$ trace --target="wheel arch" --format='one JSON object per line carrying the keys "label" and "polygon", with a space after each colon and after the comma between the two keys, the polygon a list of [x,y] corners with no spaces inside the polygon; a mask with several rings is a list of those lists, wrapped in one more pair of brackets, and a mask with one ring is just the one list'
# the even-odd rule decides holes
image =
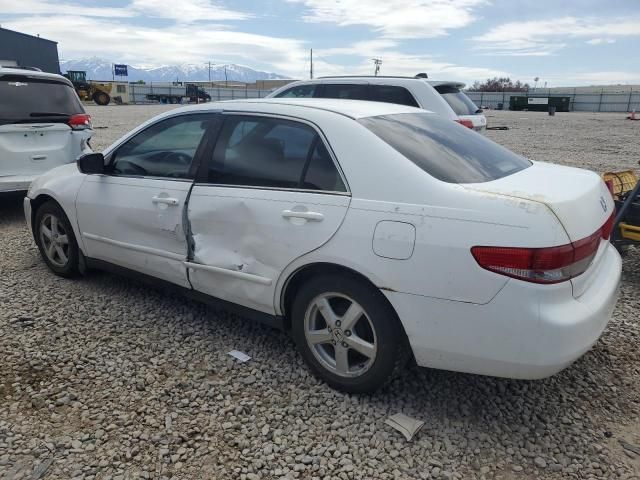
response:
{"label": "wheel arch", "polygon": [[58,205],[63,211],[65,211],[63,207],[60,202],[50,195],[45,193],[40,193],[33,199],[31,199],[31,217],[30,219],[32,227],[32,234],[35,240],[35,220],[38,209],[45,203],[48,201],[51,201]]}
{"label": "wheel arch", "polygon": [[289,275],[283,286],[280,298],[280,307],[284,321],[285,329],[290,330],[291,326],[291,321],[290,314],[294,298],[301,287],[309,278],[320,275],[337,274],[347,275],[364,283],[376,291],[393,312],[397,315],[396,310],[386,297],[381,290],[370,278],[354,269],[346,266],[328,262],[316,262],[301,266]]}

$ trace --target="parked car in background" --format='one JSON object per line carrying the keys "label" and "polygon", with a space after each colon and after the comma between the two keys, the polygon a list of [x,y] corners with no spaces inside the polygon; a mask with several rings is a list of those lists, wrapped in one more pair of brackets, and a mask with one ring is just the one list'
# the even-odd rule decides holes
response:
{"label": "parked car in background", "polygon": [[75,161],[81,154],[91,152],[89,140],[93,134],[90,117],[85,111],[70,81],[62,76],[18,67],[0,67],[0,192],[26,191],[35,177],[57,166]]}
{"label": "parked car in background", "polygon": [[549,376],[568,366],[590,348],[604,330],[615,306],[621,273],[621,258],[608,240],[614,213],[613,197],[599,176],[590,171],[530,161],[447,119],[420,109],[396,104],[339,100],[281,98],[211,103],[172,110],[147,121],[104,151],[83,156],[76,165],[61,166],[35,179],[24,201],[25,215],[44,260],[53,272],[66,278],[92,267],[132,274],[174,288],[203,301],[217,302],[290,331],[311,370],[333,387],[352,392],[369,392],[385,384],[413,358],[420,366],[515,378],[534,379]]}
{"label": "parked car in background", "polygon": [[458,122],[469,128],[473,128],[472,122],[459,116],[435,89],[423,77],[351,76],[346,77],[323,77],[316,80],[307,80],[290,83],[272,92],[267,98],[325,98],[363,100],[398,104],[420,108],[431,111],[441,116]]}
{"label": "parked car in background", "polygon": [[433,86],[442,96],[462,121],[469,122],[474,130],[478,131],[482,131],[486,129],[487,121],[482,109],[477,106],[463,91],[465,84],[457,82],[429,80],[429,84]]}

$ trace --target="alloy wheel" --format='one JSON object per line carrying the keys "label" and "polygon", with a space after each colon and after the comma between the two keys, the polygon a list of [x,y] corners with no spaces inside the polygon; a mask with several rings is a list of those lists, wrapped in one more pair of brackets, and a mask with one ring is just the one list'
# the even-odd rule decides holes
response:
{"label": "alloy wheel", "polygon": [[373,364],[376,358],[378,344],[373,324],[363,307],[353,299],[343,294],[330,292],[319,295],[309,304],[304,318],[305,337],[309,347],[315,357],[325,369],[336,375],[343,377],[357,377],[365,373]]}
{"label": "alloy wheel", "polygon": [[40,224],[40,239],[47,259],[54,265],[61,268],[65,267],[69,260],[69,238],[64,226],[57,216],[48,212],[42,218]]}

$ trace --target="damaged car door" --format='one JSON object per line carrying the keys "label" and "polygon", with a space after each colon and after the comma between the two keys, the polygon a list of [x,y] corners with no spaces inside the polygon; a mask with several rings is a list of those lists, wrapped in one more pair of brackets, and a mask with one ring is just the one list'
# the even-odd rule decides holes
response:
{"label": "damaged car door", "polygon": [[128,138],[107,157],[108,164],[105,175],[89,175],[81,187],[76,201],[78,221],[87,256],[156,277],[189,288],[184,262],[187,257],[187,246],[183,222],[183,213],[196,170],[201,146],[205,144],[205,134],[215,120],[216,114],[188,114],[165,118]]}
{"label": "damaged car door", "polygon": [[347,211],[350,201],[348,185],[324,138],[316,127],[306,122],[273,116],[226,113],[217,141],[205,155],[189,201],[189,218],[193,241],[188,262],[189,278],[194,289],[222,299],[267,313],[274,313],[274,290],[279,276],[289,263],[326,243],[338,229]]}

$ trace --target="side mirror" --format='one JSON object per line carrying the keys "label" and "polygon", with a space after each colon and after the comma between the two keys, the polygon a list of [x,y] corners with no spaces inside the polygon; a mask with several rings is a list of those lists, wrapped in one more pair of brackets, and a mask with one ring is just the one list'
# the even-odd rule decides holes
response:
{"label": "side mirror", "polygon": [[78,158],[77,163],[78,168],[81,173],[88,174],[102,174],[105,172],[104,157],[102,153],[89,153],[82,156]]}

